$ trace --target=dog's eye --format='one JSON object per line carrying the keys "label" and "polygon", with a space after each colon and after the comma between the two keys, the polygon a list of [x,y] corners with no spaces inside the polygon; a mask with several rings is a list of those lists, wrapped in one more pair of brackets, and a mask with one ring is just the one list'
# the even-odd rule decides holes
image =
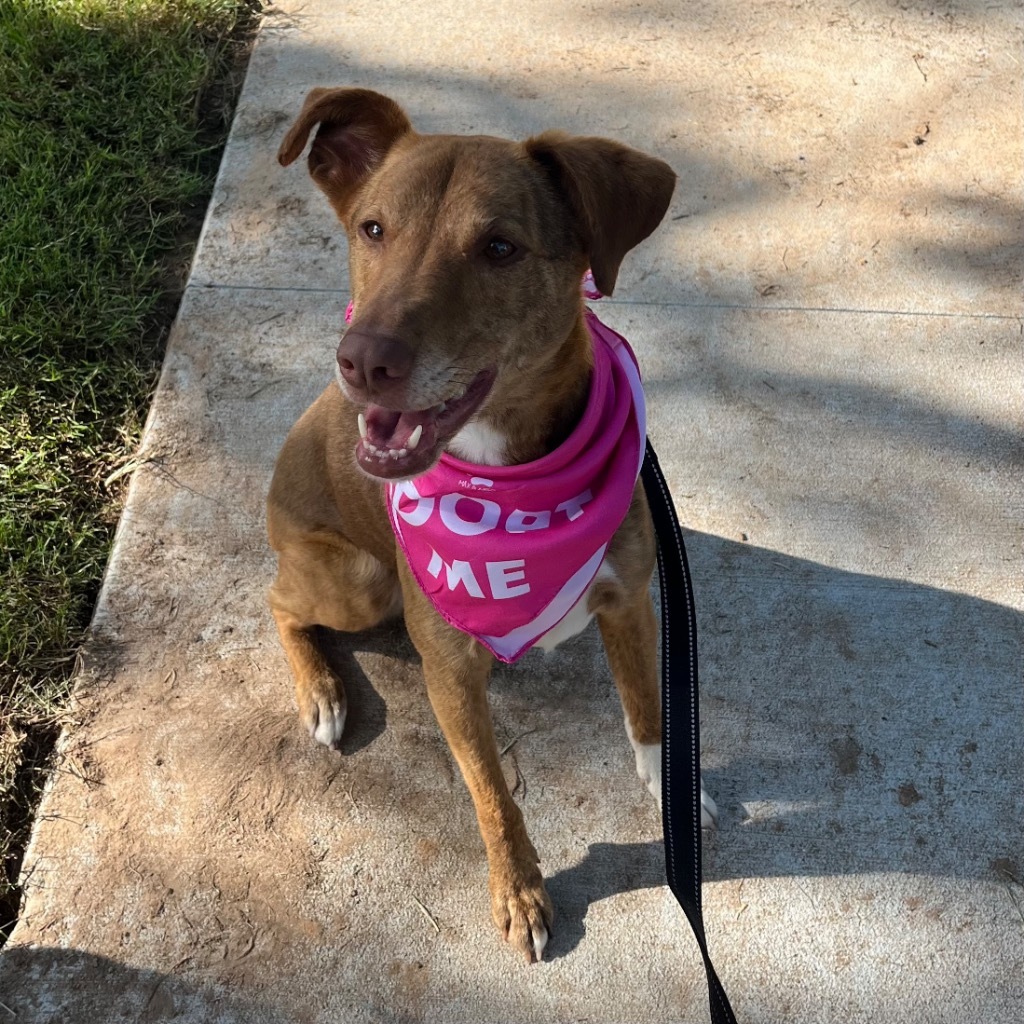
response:
{"label": "dog's eye", "polygon": [[379,241],[383,240],[384,234],[384,230],[379,222],[370,220],[361,225],[361,229],[365,236],[372,241]]}
{"label": "dog's eye", "polygon": [[517,252],[516,246],[505,238],[497,237],[490,240],[486,246],[484,252],[487,258],[493,262],[501,262],[507,260]]}

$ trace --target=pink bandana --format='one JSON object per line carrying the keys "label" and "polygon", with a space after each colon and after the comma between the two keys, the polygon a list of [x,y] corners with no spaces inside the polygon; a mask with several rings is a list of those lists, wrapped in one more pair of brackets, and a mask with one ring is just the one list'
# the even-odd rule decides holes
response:
{"label": "pink bandana", "polygon": [[530,464],[502,467],[471,464],[444,453],[436,466],[413,480],[384,485],[392,528],[418,584],[446,622],[473,636],[503,662],[513,662],[556,626],[583,596],[597,574],[609,542],[628,511],[644,453],[645,405],[637,363],[628,343],[588,310],[585,319],[593,341],[595,362],[588,405],[578,426],[559,449]]}

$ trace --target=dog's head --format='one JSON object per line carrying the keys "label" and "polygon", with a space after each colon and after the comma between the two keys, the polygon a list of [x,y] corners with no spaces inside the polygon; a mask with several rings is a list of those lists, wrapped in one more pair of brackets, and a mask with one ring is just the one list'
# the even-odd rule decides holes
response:
{"label": "dog's head", "polygon": [[475,416],[496,416],[530,399],[530,390],[560,369],[561,349],[580,324],[580,281],[588,265],[601,292],[611,295],[623,256],[657,227],[670,201],[676,177],[666,163],[609,140],[545,133],[521,143],[483,136],[420,135],[394,101],[376,92],[359,89],[313,89],[281,146],[278,160],[286,165],[296,160],[316,127],[308,159],[310,174],[327,197],[348,233],[354,317],[337,350],[339,382],[347,397],[361,410],[357,462],[364,471],[379,478],[409,478],[432,467],[450,440]]}

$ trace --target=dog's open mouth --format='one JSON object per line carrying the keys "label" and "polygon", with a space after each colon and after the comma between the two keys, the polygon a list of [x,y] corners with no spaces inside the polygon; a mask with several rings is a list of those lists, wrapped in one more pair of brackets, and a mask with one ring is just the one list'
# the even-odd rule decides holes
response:
{"label": "dog's open mouth", "polygon": [[427,409],[400,411],[369,403],[358,415],[360,438],[355,453],[359,467],[370,475],[384,479],[410,478],[428,471],[441,456],[444,446],[481,406],[490,391],[496,376],[495,369],[486,369],[477,374],[462,394]]}

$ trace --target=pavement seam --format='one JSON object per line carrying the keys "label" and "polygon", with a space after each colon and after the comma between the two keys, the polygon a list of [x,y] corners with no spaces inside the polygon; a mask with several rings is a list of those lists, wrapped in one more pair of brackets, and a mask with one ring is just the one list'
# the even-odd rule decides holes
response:
{"label": "pavement seam", "polygon": [[[970,320],[1024,321],[1024,310],[1019,313],[966,313],[946,311],[897,310],[849,307],[781,306],[764,307],[751,305],[727,303],[697,303],[615,299],[606,297],[602,299],[602,306],[710,310],[731,310],[761,313],[781,313],[785,312],[842,314],[849,315],[938,318]],[[186,291],[208,291],[212,290],[307,294],[320,294],[347,297],[350,293],[349,289],[331,288],[207,283],[193,282],[186,287]]]}

